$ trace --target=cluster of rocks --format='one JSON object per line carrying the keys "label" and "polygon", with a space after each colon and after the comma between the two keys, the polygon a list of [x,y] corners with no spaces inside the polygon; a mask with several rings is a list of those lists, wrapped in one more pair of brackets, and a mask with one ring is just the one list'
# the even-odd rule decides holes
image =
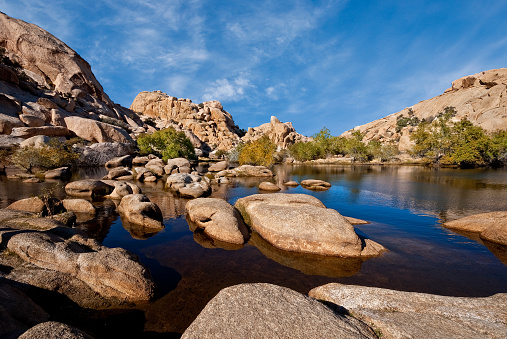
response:
{"label": "cluster of rocks", "polygon": [[233,207],[226,202],[217,199],[205,198],[197,199],[187,203],[187,217],[190,227],[193,231],[200,230],[210,237],[221,241],[242,244],[246,242],[249,237],[245,230],[244,225],[261,236],[265,240],[274,247],[287,251],[350,258],[365,258],[377,256],[386,250],[383,246],[368,239],[361,238],[355,233],[353,225],[344,217],[335,210],[326,208],[317,198],[302,194],[292,194],[274,193],[272,194],[258,194],[238,199]]}

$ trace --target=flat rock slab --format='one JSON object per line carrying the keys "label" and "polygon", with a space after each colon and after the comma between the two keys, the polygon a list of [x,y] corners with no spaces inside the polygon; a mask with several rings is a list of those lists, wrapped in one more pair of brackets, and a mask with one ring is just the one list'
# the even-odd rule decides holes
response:
{"label": "flat rock slab", "polygon": [[444,223],[443,226],[452,229],[461,231],[479,233],[481,238],[498,244],[507,246],[507,211],[496,211],[494,212],[484,213],[465,217],[460,219]]}
{"label": "flat rock slab", "polygon": [[473,298],[441,296],[422,293],[396,291],[387,289],[347,285],[332,283],[312,289],[308,295],[314,298],[336,304],[344,308],[356,317],[373,326],[386,338],[507,338],[507,294],[501,293],[485,298]]}
{"label": "flat rock slab", "polygon": [[190,228],[193,232],[201,230],[211,238],[228,243],[235,244],[244,244],[249,237],[248,231],[242,220],[238,211],[234,209],[232,205],[222,199],[214,198],[197,198],[186,203],[187,217]]}
{"label": "flat rock slab", "polygon": [[322,202],[314,197],[302,194],[294,194],[274,193],[272,194],[258,194],[238,199],[235,206],[241,214],[246,224],[258,233],[263,238],[274,246],[284,250],[298,252],[345,257],[377,256],[385,249],[380,245],[368,239],[363,242],[355,232],[351,223],[335,210],[326,208]]}
{"label": "flat rock slab", "polygon": [[320,303],[304,295],[284,287],[261,283],[254,284],[242,284],[223,289],[210,301],[199,315],[183,334],[182,338],[288,338],[292,339],[303,338],[377,338],[372,330],[365,324],[347,315],[337,315],[332,310]]}
{"label": "flat rock slab", "polygon": [[301,182],[301,186],[306,189],[315,190],[326,190],[330,188],[331,184],[327,182],[321,180],[313,179],[307,179],[309,180],[304,180]]}

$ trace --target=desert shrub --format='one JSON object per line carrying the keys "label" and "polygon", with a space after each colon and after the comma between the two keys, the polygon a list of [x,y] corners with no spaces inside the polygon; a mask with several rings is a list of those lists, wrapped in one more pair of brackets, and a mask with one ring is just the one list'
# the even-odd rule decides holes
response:
{"label": "desert shrub", "polygon": [[79,154],[72,147],[68,142],[62,142],[55,138],[51,138],[49,144],[40,148],[28,147],[17,149],[12,155],[10,159],[12,163],[30,172],[35,168],[44,169],[49,169],[67,166],[73,166],[79,158]]}
{"label": "desert shrub", "polygon": [[345,143],[344,148],[345,153],[353,157],[357,160],[362,161],[366,161],[371,160],[371,155],[366,144],[362,141],[364,136],[365,135],[358,130],[353,131],[351,137],[346,139]]}
{"label": "desert shrub", "polygon": [[195,159],[195,153],[194,148],[190,140],[185,136],[184,132],[177,131],[173,128],[162,129],[151,134],[144,134],[139,136],[137,140],[137,144],[141,155],[154,154],[160,157],[165,161],[169,159],[180,157]]}
{"label": "desert shrub", "polygon": [[240,150],[238,158],[238,161],[240,165],[246,164],[255,165],[269,166],[273,164],[274,160],[274,154],[277,148],[277,147],[271,140],[268,136],[265,135],[260,138],[252,142],[247,143],[243,145]]}
{"label": "desert shrub", "polygon": [[313,141],[307,142],[297,142],[289,147],[289,153],[295,160],[300,161],[307,161],[319,158],[323,152],[317,143]]}
{"label": "desert shrub", "polygon": [[228,152],[222,149],[219,149],[215,154],[216,158],[220,159],[221,158],[225,157],[228,153]]}

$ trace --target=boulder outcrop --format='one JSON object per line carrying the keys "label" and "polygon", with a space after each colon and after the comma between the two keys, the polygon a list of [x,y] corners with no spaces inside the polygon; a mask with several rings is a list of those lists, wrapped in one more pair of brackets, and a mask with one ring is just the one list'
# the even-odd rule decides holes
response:
{"label": "boulder outcrop", "polygon": [[246,224],[260,235],[264,239],[274,246],[284,250],[298,252],[335,256],[347,258],[352,257],[372,257],[380,255],[386,248],[368,239],[361,239],[355,232],[351,223],[335,210],[326,208],[322,202],[316,198],[308,195],[298,194],[273,193],[271,194],[257,194],[238,199],[235,204]]}
{"label": "boulder outcrop", "polygon": [[193,174],[181,173],[173,174],[168,177],[166,181],[166,185],[168,188],[182,197],[193,198],[197,198],[211,194],[211,187],[208,181],[208,178]]}
{"label": "boulder outcrop", "polygon": [[[179,99],[158,91],[152,92],[140,92],[136,97],[130,107],[131,110],[144,116],[156,119],[158,120],[157,128],[172,127],[178,130],[183,130],[191,132],[200,142],[218,149],[229,150],[239,142],[241,131],[235,124],[231,115],[223,109],[222,105],[217,101],[211,101],[198,104],[192,103],[191,99]],[[194,140],[194,147],[197,146]]]}
{"label": "boulder outcrop", "polygon": [[259,338],[363,338],[378,338],[370,327],[348,315],[338,315],[329,308],[318,302],[304,295],[284,287],[269,284],[257,283],[255,284],[242,284],[223,289],[210,301],[199,315],[183,334],[182,338],[238,338],[242,337]]}
{"label": "boulder outcrop", "polygon": [[261,138],[262,136],[267,135],[278,148],[284,149],[300,141],[304,142],[309,141],[309,138],[298,133],[296,131],[291,122],[282,123],[279,119],[272,115],[270,122],[253,128],[252,127],[248,128],[247,133],[242,137],[242,141],[247,142],[252,142]]}
{"label": "boulder outcrop", "polygon": [[[410,123],[397,131],[398,119],[407,118],[413,121],[432,120],[447,107],[454,107],[457,113],[453,119],[458,120],[466,118],[474,124],[483,128],[487,131],[507,130],[507,115],[505,114],[507,107],[507,68],[494,69],[463,77],[452,82],[452,86],[441,95],[420,102],[388,116],[354,128],[365,134],[363,141],[378,140],[382,142],[397,142],[401,151],[408,151],[413,145],[409,138],[414,128]],[[351,130],[342,134],[349,137]]]}
{"label": "boulder outcrop", "polygon": [[197,198],[186,203],[187,217],[187,221],[192,232],[201,231],[213,239],[234,244],[244,244],[249,237],[248,231],[242,220],[240,215],[234,207],[224,200],[216,198]]}
{"label": "boulder outcrop", "polygon": [[162,212],[157,205],[149,200],[149,198],[141,194],[130,194],[123,197],[118,207],[119,212],[125,220],[131,223],[152,229],[164,229]]}
{"label": "boulder outcrop", "polygon": [[462,218],[452,221],[444,223],[443,226],[455,230],[468,232],[479,233],[480,238],[502,245],[507,246],[507,211],[497,211],[495,212],[483,213]]}
{"label": "boulder outcrop", "polygon": [[502,293],[484,298],[473,298],[441,296],[422,293],[396,291],[380,288],[346,285],[332,283],[312,289],[308,296],[337,305],[346,312],[373,326],[383,337],[392,338],[503,338],[507,333],[507,295]]}

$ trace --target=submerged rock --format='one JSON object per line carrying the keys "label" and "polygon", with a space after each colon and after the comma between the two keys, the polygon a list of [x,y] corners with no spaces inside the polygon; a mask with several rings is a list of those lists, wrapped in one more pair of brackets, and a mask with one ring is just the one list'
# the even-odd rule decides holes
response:
{"label": "submerged rock", "polygon": [[249,237],[248,231],[242,220],[240,215],[234,207],[224,200],[216,198],[199,198],[186,203],[187,216],[187,220],[192,231],[202,230],[205,234],[214,239],[225,242],[235,244],[244,244]]}
{"label": "submerged rock", "polygon": [[270,182],[261,182],[258,187],[260,190],[269,191],[278,191],[282,190],[275,184]]}
{"label": "submerged rock", "polygon": [[199,315],[183,334],[182,338],[291,338],[377,338],[373,331],[365,324],[347,315],[337,315],[331,309],[316,301],[304,295],[284,287],[262,283],[242,284],[223,289],[210,301]]}
{"label": "submerged rock", "polygon": [[312,289],[308,295],[319,300],[334,303],[361,320],[372,325],[383,337],[390,338],[503,338],[507,336],[507,294],[500,293],[486,298],[451,297],[411,292],[404,292],[380,288],[356,286],[333,283]]}
{"label": "submerged rock", "polygon": [[235,206],[240,212],[246,224],[260,234],[263,238],[274,246],[284,250],[298,252],[345,257],[368,257],[380,255],[386,248],[368,239],[363,242],[355,232],[351,223],[335,210],[326,208],[318,199],[308,195],[300,194],[292,194],[274,193],[272,194],[258,194],[238,199]]}
{"label": "submerged rock", "polygon": [[322,190],[326,190],[330,188],[331,184],[327,182],[321,180],[313,179],[306,179],[308,180],[304,180],[301,182],[301,186],[306,189],[319,191]]}

